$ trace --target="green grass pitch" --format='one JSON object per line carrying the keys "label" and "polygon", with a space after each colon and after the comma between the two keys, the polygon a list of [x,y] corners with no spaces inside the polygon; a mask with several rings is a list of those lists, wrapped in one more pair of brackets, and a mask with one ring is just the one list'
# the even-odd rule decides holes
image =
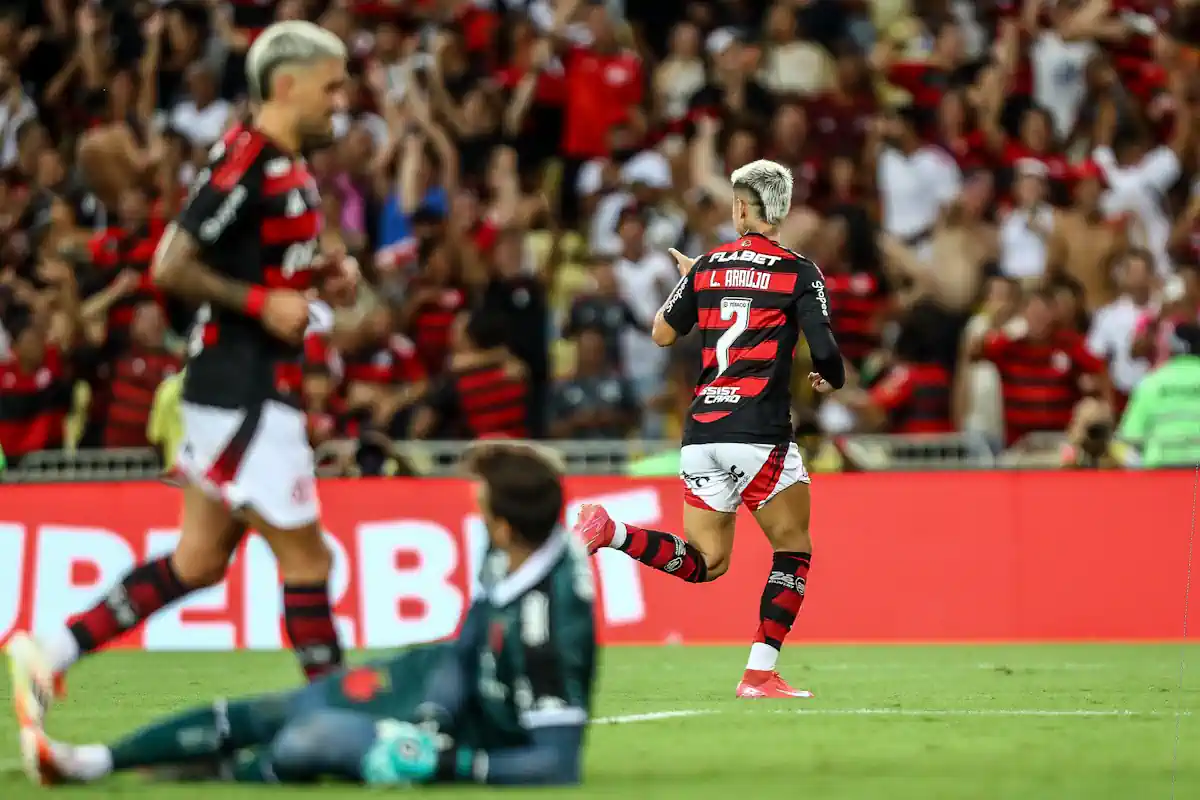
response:
{"label": "green grass pitch", "polygon": [[[974,800],[1200,798],[1200,646],[1161,645],[808,647],[798,643],[785,650],[780,670],[795,685],[814,690],[816,699],[787,702],[732,699],[732,692],[743,665],[745,648],[613,648],[605,651],[587,759],[585,787],[573,791],[504,792],[504,797],[740,798],[744,800],[795,798],[873,800]],[[232,696],[279,688],[296,680],[296,668],[288,653],[178,654],[115,652],[94,657],[71,674],[70,696],[51,714],[49,732],[65,740],[92,741],[114,737],[156,716],[221,695]],[[15,771],[15,732],[10,714],[0,710],[0,799],[13,800],[57,795],[66,798],[194,799],[226,800],[308,795],[334,800],[360,796],[366,789],[331,785],[311,788],[152,785],[130,776],[92,787],[37,789]],[[485,788],[438,788],[437,799],[479,796]],[[8,706],[6,681],[0,699]]]}

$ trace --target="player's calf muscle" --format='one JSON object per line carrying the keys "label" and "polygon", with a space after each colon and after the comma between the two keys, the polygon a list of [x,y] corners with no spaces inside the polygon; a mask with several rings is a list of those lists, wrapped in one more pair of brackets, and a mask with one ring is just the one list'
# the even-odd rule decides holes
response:
{"label": "player's calf muscle", "polygon": [[718,578],[728,570],[731,560],[736,515],[701,510],[686,506],[684,513],[684,532],[687,543],[701,553],[707,566],[705,582],[710,582]]}
{"label": "player's calf muscle", "polygon": [[720,577],[728,570],[731,560],[731,552],[718,546],[706,545],[706,537],[698,536],[693,532],[685,528],[685,537],[688,543],[700,553],[706,565],[705,582],[710,582]]}
{"label": "player's calf muscle", "polygon": [[262,532],[277,560],[281,577],[286,584],[308,585],[325,582],[331,573],[333,556],[321,533],[320,526],[315,524],[294,531],[283,531],[270,528],[260,523],[254,528]]}

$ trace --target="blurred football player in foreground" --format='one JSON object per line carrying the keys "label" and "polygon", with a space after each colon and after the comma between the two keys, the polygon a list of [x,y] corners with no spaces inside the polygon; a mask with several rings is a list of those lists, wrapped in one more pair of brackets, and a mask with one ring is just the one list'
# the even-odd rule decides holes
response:
{"label": "blurred football player in foreground", "polygon": [[291,693],[212,703],[154,723],[113,744],[67,745],[46,736],[34,702],[20,703],[22,756],[29,778],[42,785],[100,782],[117,772],[152,768],[160,779],[293,783],[330,779],[388,786],[454,782],[505,785],[570,785],[580,782],[582,749],[593,686],[595,655],[592,576],[583,547],[562,528],[563,492],[560,469],[552,458],[529,444],[491,440],[472,449],[467,460],[491,543],[483,574],[484,595],[473,604],[457,640],[412,648],[386,661],[338,672]]}

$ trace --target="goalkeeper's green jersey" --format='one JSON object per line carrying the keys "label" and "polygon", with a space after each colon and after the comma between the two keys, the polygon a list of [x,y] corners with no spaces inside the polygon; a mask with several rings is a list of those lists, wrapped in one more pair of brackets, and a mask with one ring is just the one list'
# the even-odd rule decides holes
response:
{"label": "goalkeeper's green jersey", "polygon": [[590,713],[596,655],[593,578],[584,545],[562,529],[511,572],[505,554],[495,550],[487,556],[482,577],[485,595],[476,603],[464,628],[464,635],[473,637],[474,663],[470,665],[468,679],[474,684],[460,722],[462,735],[478,748],[513,747],[529,743],[528,731],[541,727],[584,724]]}
{"label": "goalkeeper's green jersey", "polygon": [[530,744],[529,731],[539,727],[583,724],[590,713],[596,654],[592,575],[583,544],[561,529],[514,570],[510,571],[505,553],[493,550],[486,557],[482,578],[483,594],[470,609],[458,640],[413,647],[383,661],[352,669],[309,686],[302,708],[325,705],[368,713],[383,719],[413,720],[421,703],[437,696],[435,685],[445,670],[454,670],[461,681],[463,703],[454,716],[451,733],[460,745],[482,749],[518,747]]}
{"label": "goalkeeper's green jersey", "polygon": [[1178,354],[1145,378],[1135,388],[1121,420],[1118,434],[1120,438],[1140,448],[1142,452],[1142,464],[1147,467],[1194,466],[1200,464],[1200,356]]}

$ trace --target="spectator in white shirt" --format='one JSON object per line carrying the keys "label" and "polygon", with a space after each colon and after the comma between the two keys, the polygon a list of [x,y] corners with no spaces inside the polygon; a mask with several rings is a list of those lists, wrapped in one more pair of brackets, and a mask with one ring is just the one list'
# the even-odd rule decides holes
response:
{"label": "spectator in white shirt", "polygon": [[9,67],[7,60],[0,58],[0,168],[8,169],[14,165],[18,156],[18,132],[23,124],[37,116],[37,108],[33,101],[25,94],[18,75]]}
{"label": "spectator in white shirt", "polygon": [[1021,159],[1015,164],[1016,178],[1013,188],[1015,206],[1004,215],[999,228],[1000,251],[999,267],[1002,274],[1026,284],[1035,282],[1043,277],[1047,266],[1050,239],[1054,228],[1055,216],[1053,208],[1047,201],[1047,168],[1042,162],[1032,159]]}
{"label": "spectator in white shirt", "polygon": [[1092,353],[1109,362],[1111,380],[1115,389],[1126,398],[1150,369],[1150,364],[1146,359],[1134,357],[1132,351],[1139,323],[1146,315],[1154,313],[1156,302],[1152,295],[1154,276],[1153,256],[1147,251],[1138,249],[1131,251],[1115,265],[1115,277],[1121,294],[1115,301],[1099,309],[1094,316],[1087,338],[1087,346]]}
{"label": "spectator in white shirt", "polygon": [[818,95],[832,87],[835,65],[827,49],[798,35],[796,9],[791,2],[778,2],[767,11],[764,27],[766,46],[760,78],[765,87],[778,94]]}
{"label": "spectator in white shirt", "polygon": [[960,430],[983,435],[995,450],[1001,449],[1004,439],[1002,389],[999,373],[994,364],[986,361],[973,361],[968,355],[979,339],[993,329],[1003,330],[1010,337],[1017,338],[1024,335],[1024,321],[1017,315],[1022,303],[1022,289],[1017,281],[994,275],[987,284],[981,309],[968,323],[960,340],[960,355],[956,373],[953,404],[955,423]]}
{"label": "spectator in white shirt", "polygon": [[921,258],[927,257],[929,240],[944,208],[957,199],[962,187],[962,175],[953,159],[941,148],[923,144],[918,134],[919,123],[917,109],[905,106],[883,122],[883,141],[877,164],[877,183],[882,196],[883,230],[917,252]]}
{"label": "spectator in white shirt", "polygon": [[[1087,93],[1086,71],[1089,61],[1097,51],[1096,42],[1089,40],[1065,40],[1055,29],[1043,29],[1037,33],[1029,51],[1033,74],[1033,98],[1037,106],[1047,110],[1053,121],[1055,133],[1060,140],[1065,141],[1073,130],[1081,104]],[[1052,10],[1052,16],[1060,16],[1073,12],[1060,2]]]}
{"label": "spectator in white shirt", "polygon": [[653,81],[656,102],[666,118],[672,120],[681,119],[687,116],[689,99],[703,87],[706,79],[705,64],[701,54],[700,30],[691,22],[680,22],[674,27],[670,40],[670,49],[666,57],[655,70]]}
{"label": "spectator in white shirt", "polygon": [[203,64],[193,64],[186,73],[187,99],[175,104],[170,113],[170,127],[186,135],[194,146],[206,148],[216,142],[225,132],[231,112],[231,104],[218,96],[215,75]]}
{"label": "spectator in white shirt", "polygon": [[[1176,113],[1170,143],[1151,148],[1152,142],[1144,132],[1135,131],[1124,134],[1110,147],[1107,142],[1114,142],[1116,109],[1109,104],[1100,110],[1098,144],[1093,153],[1093,160],[1100,169],[1109,188],[1102,199],[1102,209],[1108,217],[1127,212],[1134,219],[1129,239],[1136,245],[1149,250],[1159,273],[1165,277],[1171,273],[1172,263],[1168,254],[1171,225],[1165,206],[1165,196],[1180,178],[1182,171],[1181,161],[1189,144],[1193,125],[1191,113]],[[1179,85],[1173,87],[1176,108],[1188,108],[1186,87]]]}
{"label": "spectator in white shirt", "polygon": [[[641,210],[630,206],[621,212],[618,228],[622,251],[614,267],[620,294],[645,330],[626,328],[621,337],[622,363],[642,406],[663,391],[668,351],[655,345],[647,332],[658,309],[679,280],[679,274],[672,259],[665,252],[648,249],[646,245],[646,221]],[[643,434],[648,440],[661,435],[662,415],[648,414],[643,419]]]}
{"label": "spectator in white shirt", "polygon": [[647,149],[632,155],[617,168],[615,164],[599,159],[589,162],[582,167],[577,178],[576,190],[585,197],[597,197],[589,229],[589,246],[594,253],[616,254],[622,250],[623,244],[618,232],[618,225],[624,209],[636,204],[642,211],[647,228],[647,244],[650,249],[663,250],[677,245],[683,228],[683,219],[664,210],[661,201],[672,186],[671,165],[663,154],[654,149]]}

